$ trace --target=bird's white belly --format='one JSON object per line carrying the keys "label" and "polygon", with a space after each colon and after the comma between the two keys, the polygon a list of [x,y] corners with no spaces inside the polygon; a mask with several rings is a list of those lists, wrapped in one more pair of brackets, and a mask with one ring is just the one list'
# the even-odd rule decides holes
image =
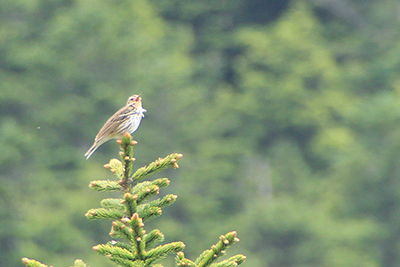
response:
{"label": "bird's white belly", "polygon": [[142,108],[141,108],[137,111],[139,112],[135,115],[131,116],[130,120],[130,125],[128,129],[128,132],[132,134],[132,133],[136,131],[140,124],[141,120],[144,116],[144,112],[146,112],[146,110]]}

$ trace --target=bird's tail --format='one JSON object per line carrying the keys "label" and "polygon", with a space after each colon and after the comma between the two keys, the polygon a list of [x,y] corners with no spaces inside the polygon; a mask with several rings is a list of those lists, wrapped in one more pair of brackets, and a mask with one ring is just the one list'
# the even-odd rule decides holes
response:
{"label": "bird's tail", "polygon": [[86,152],[84,156],[87,158],[85,159],[89,159],[91,156],[96,150],[99,146],[98,142],[95,142],[90,149]]}
{"label": "bird's tail", "polygon": [[109,138],[105,138],[103,137],[99,139],[95,139],[95,141],[91,148],[86,152],[84,156],[86,156],[86,159],[89,159],[91,156],[97,149],[99,147],[103,144],[109,140],[111,139]]}

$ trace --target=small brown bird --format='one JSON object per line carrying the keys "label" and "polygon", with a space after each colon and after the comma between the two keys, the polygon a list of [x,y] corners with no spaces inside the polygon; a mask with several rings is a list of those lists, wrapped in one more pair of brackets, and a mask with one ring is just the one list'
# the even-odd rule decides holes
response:
{"label": "small brown bird", "polygon": [[138,95],[132,95],[128,100],[125,106],[119,110],[112,116],[108,119],[95,138],[93,146],[87,151],[85,155],[87,160],[94,153],[99,146],[111,139],[115,139],[122,138],[123,134],[127,132],[131,134],[136,131],[140,124],[142,117],[144,117],[144,112],[147,112],[142,106],[142,98]]}

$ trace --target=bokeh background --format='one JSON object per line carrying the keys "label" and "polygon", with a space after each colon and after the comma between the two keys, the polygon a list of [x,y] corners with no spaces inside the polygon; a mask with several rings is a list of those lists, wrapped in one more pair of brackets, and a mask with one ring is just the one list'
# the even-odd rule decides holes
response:
{"label": "bokeh background", "polygon": [[[246,267],[338,266],[388,267],[400,265],[400,3],[396,0],[199,0],[0,0],[0,266],[22,266],[21,257],[30,257],[55,266],[69,266],[79,257],[91,266],[103,267],[114,266],[110,261],[92,251],[92,246],[109,241],[110,221],[88,221],[83,215],[89,208],[99,207],[99,200],[113,195],[91,191],[87,186],[91,180],[113,178],[102,166],[118,153],[118,146],[113,142],[106,143],[86,162],[84,155],[103,123],[135,93],[141,93],[147,113],[134,137],[140,143],[135,147],[136,168],[174,152],[184,153],[179,169],[156,174],[151,178],[168,177],[172,184],[162,192],[179,195],[175,204],[165,209],[162,217],[146,224],[147,229],[158,228],[166,235],[166,241],[184,241],[186,257],[193,259],[216,241],[220,235],[236,229],[241,242],[227,251],[230,256],[240,252],[247,256]],[[171,255],[163,264],[173,266]]]}

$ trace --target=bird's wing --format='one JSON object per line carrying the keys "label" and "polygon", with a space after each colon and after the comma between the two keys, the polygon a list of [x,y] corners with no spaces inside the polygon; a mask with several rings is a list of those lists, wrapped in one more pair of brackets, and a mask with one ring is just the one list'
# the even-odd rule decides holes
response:
{"label": "bird's wing", "polygon": [[108,135],[113,135],[117,130],[119,126],[126,118],[133,111],[130,111],[134,108],[131,106],[125,106],[119,110],[112,116],[110,117],[100,130],[95,139],[96,140],[98,140]]}

